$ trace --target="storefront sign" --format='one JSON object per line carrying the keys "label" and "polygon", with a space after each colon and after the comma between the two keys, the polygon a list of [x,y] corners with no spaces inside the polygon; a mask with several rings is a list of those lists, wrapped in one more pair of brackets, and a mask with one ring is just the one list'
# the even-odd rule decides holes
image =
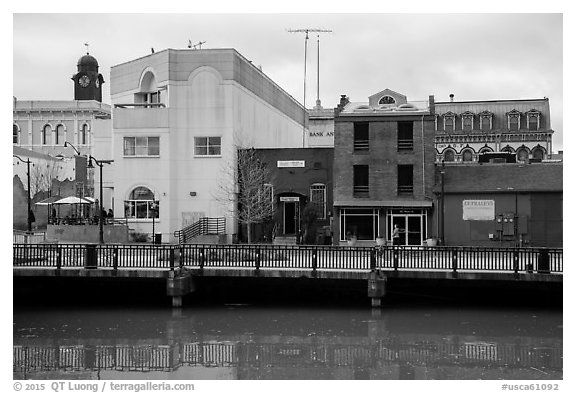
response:
{"label": "storefront sign", "polygon": [[280,197],[280,201],[283,202],[297,202],[299,201],[299,197]]}
{"label": "storefront sign", "polygon": [[494,220],[495,216],[495,200],[463,200],[463,220],[486,221]]}
{"label": "storefront sign", "polygon": [[305,161],[277,161],[277,167],[280,168],[288,168],[301,167],[301,168],[305,167]]}

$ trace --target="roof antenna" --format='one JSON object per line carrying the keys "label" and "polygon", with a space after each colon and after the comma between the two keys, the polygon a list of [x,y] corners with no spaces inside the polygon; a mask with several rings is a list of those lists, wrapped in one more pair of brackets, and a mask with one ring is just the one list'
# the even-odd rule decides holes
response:
{"label": "roof antenna", "polygon": [[154,54],[155,52],[154,48],[152,46],[151,48],[151,53]]}
{"label": "roof antenna", "polygon": [[203,44],[207,42],[205,41],[200,41],[196,44],[192,45],[191,40],[188,40],[188,48],[196,50],[197,49],[201,49],[202,45]]}
{"label": "roof antenna", "polygon": [[84,43],[84,46],[86,46],[86,50],[88,56],[89,54],[89,43]]}

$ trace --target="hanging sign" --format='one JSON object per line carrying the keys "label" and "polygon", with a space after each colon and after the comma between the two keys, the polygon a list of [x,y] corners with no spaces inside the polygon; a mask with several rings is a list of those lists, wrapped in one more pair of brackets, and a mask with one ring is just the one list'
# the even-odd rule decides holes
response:
{"label": "hanging sign", "polygon": [[463,220],[485,221],[489,221],[494,220],[495,216],[495,200],[463,200],[462,204],[463,212]]}

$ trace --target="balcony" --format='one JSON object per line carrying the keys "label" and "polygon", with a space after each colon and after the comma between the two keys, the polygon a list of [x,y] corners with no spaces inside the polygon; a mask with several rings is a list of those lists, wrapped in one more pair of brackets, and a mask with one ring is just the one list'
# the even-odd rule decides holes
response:
{"label": "balcony", "polygon": [[155,104],[143,103],[141,104],[115,104],[113,111],[113,125],[114,129],[131,129],[154,128],[169,128],[169,119],[170,109],[166,108],[164,104]]}

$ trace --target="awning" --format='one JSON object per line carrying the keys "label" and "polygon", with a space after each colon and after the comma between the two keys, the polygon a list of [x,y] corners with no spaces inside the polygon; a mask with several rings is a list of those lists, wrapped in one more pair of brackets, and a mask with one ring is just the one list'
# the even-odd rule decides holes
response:
{"label": "awning", "polygon": [[56,196],[52,196],[41,201],[35,203],[35,205],[44,206],[50,205],[62,199],[62,197],[58,195]]}
{"label": "awning", "polygon": [[68,196],[53,203],[58,205],[65,204],[90,204],[93,203],[83,198],[78,197],[74,196]]}
{"label": "awning", "polygon": [[378,201],[364,200],[352,200],[350,201],[334,201],[334,206],[353,207],[394,207],[417,208],[429,208],[433,206],[432,201],[428,200],[382,200]]}

